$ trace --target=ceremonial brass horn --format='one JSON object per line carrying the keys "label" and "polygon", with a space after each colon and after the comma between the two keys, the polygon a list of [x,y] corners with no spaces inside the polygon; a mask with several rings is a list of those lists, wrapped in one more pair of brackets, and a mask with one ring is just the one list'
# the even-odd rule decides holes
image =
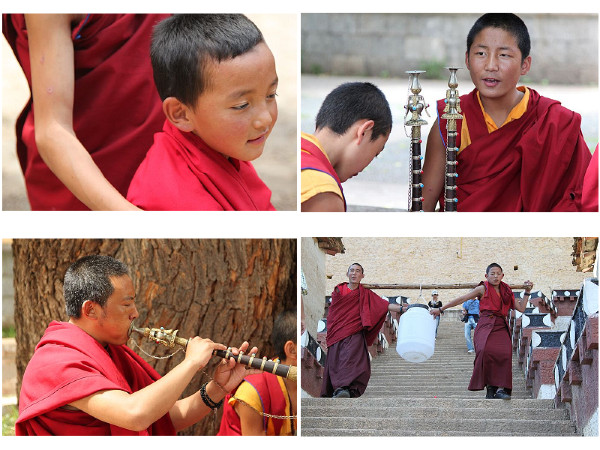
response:
{"label": "ceremonial brass horn", "polygon": [[[237,363],[246,365],[248,367],[261,370],[286,378],[294,382],[297,382],[297,367],[295,366],[281,364],[277,361],[270,360],[266,357],[260,358],[253,355],[246,355],[241,352],[236,356],[229,350],[214,350],[212,354],[228,360],[232,356]],[[188,343],[188,339],[182,338],[177,336],[178,330],[174,330],[161,328],[137,328],[132,321],[129,329],[128,336],[133,331],[137,332],[152,341],[173,349],[176,345],[185,348]]]}

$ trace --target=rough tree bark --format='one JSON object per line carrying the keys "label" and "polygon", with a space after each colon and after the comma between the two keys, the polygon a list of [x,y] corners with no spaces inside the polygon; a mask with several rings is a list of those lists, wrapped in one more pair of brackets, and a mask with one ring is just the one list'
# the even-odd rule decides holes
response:
{"label": "rough tree bark", "polygon": [[[91,254],[105,254],[113,256],[129,265],[137,296],[137,305],[140,316],[136,322],[137,326],[160,326],[179,329],[178,336],[187,337],[198,335],[235,347],[246,340],[259,348],[261,356],[273,356],[270,336],[275,315],[286,309],[296,309],[296,240],[248,240],[242,239],[220,240],[107,240],[87,239],[65,240],[26,240],[18,239],[13,242],[18,386],[19,391],[23,373],[36,345],[51,320],[67,320],[62,292],[63,277],[68,266],[78,258]],[[139,346],[147,353],[156,356],[165,356],[173,352],[149,342],[142,342],[140,337],[134,335],[129,344],[161,374],[165,374],[183,359],[183,351],[168,359],[154,359],[140,352]],[[220,420],[214,421],[211,416],[181,434],[216,434]],[[218,362],[215,357],[204,373],[199,373],[189,385],[184,396],[195,392],[209,377]]]}

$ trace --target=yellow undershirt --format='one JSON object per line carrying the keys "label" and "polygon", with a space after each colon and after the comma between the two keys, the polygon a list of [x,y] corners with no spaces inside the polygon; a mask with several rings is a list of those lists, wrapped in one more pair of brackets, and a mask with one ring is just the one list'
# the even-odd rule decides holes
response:
{"label": "yellow undershirt", "polygon": [[[307,169],[308,170],[301,170],[301,202],[304,202],[318,194],[327,192],[331,192],[339,196],[343,201],[343,196],[337,183],[333,177],[320,171]],[[305,133],[301,133],[302,138],[306,139],[318,147],[329,161],[329,159],[318,140],[312,135]],[[300,150],[304,152],[306,150]]]}
{"label": "yellow undershirt", "polygon": [[[261,400],[255,388],[248,382],[244,381],[238,388],[235,394],[235,397],[250,405],[253,408],[258,411],[264,412]],[[278,376],[277,378],[280,387],[284,395],[286,404],[285,409],[285,415],[291,416],[291,411],[289,398],[287,389],[283,378]],[[286,419],[282,425],[279,436],[288,436],[292,434],[291,425],[291,420]],[[275,436],[275,430],[272,418],[268,418],[267,425],[267,436]],[[229,401],[230,405],[233,406],[236,404],[236,400],[233,396]],[[278,421],[282,419],[274,419]],[[243,404],[242,407],[246,407]]]}
{"label": "yellow undershirt", "polygon": [[[517,105],[511,110],[503,124],[499,128],[495,123],[491,117],[485,111],[481,101],[479,92],[477,92],[477,98],[482,111],[489,134],[510,122],[519,118],[527,111],[527,107],[530,95],[530,92],[528,88],[524,86],[520,86],[516,88],[525,94]],[[467,118],[463,117],[461,129],[461,142],[459,152],[471,144],[471,141],[468,129]]]}

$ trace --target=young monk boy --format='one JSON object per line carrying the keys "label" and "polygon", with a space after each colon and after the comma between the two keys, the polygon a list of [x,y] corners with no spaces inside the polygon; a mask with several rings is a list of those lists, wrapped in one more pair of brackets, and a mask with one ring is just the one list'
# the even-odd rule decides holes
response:
{"label": "young monk boy", "polygon": [[369,83],[355,82],[340,85],[325,98],[316,118],[316,130],[313,136],[302,132],[301,143],[301,211],[346,211],[346,202],[343,192],[342,183],[361,172],[383,149],[389,137],[392,126],[392,118],[389,105],[383,93],[375,86]]}
{"label": "young monk boy", "polygon": [[476,288],[438,308],[430,308],[430,315],[439,316],[446,309],[461,304],[470,299],[479,298],[479,319],[473,338],[476,353],[473,372],[468,389],[472,391],[482,390],[487,387],[486,399],[510,399],[512,388],[512,344],[507,322],[507,316],[511,308],[524,313],[533,285],[529,280],[524,282],[525,290],[523,299],[516,299],[509,285],[502,281],[504,275],[500,265],[493,263],[486,268],[486,281],[479,284]]}
{"label": "young monk boy", "polygon": [[[541,96],[532,89],[517,85],[519,78],[529,72],[532,63],[528,30],[522,20],[514,14],[485,14],[476,21],[467,37],[466,64],[475,87],[472,92],[460,97],[463,119],[457,122],[458,172],[457,185],[457,211],[577,211],[581,209],[582,180],[591,156],[580,130],[581,116],[561,106],[560,102]],[[446,132],[447,121],[441,118],[445,104],[442,99],[438,104],[438,119],[434,124],[428,138],[423,176],[424,192],[423,210],[433,211],[444,187]]]}
{"label": "young monk boy", "polygon": [[161,22],[154,29],[151,47],[151,58],[155,81],[166,118],[162,132],[155,135],[154,143],[133,178],[126,198],[144,210],[273,210],[270,200],[271,192],[258,176],[250,161],[259,157],[277,119],[276,93],[278,82],[274,58],[259,29],[244,15],[201,14],[197,15],[176,15]]}

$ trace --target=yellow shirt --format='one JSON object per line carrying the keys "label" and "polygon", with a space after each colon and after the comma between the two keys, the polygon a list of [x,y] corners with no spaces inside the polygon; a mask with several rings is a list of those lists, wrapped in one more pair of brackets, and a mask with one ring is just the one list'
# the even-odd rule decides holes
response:
{"label": "yellow shirt", "polygon": [[[263,412],[263,407],[259,396],[255,388],[249,383],[244,381],[238,388],[234,396],[230,398],[229,403],[233,407],[237,402],[236,398],[241,400],[249,405],[256,410]],[[290,401],[287,389],[283,377],[276,376],[285,398],[285,415],[290,416],[292,415]],[[291,419],[285,419],[280,430],[280,436],[292,436]],[[275,436],[273,420],[282,420],[280,419],[276,419],[268,418],[267,423],[267,436]],[[296,430],[295,418],[294,420],[294,427]],[[246,407],[244,404],[242,407]]]}
{"label": "yellow shirt", "polygon": [[[337,183],[334,178],[327,174],[316,170],[307,169],[305,170],[301,170],[301,202],[304,202],[318,194],[326,192],[331,192],[344,199]],[[329,161],[329,158],[316,138],[312,135],[305,133],[301,133],[301,137],[309,141],[318,147]],[[301,149],[302,153],[306,151]]]}
{"label": "yellow shirt", "polygon": [[[525,94],[520,101],[510,112],[505,121],[501,126],[503,126],[512,121],[518,119],[527,111],[527,107],[530,95],[530,92],[528,88],[524,86],[520,86],[516,88]],[[459,153],[471,143],[466,117],[464,117],[462,121]],[[489,133],[491,133],[499,128],[495,123],[489,114],[486,113],[482,105],[479,92],[477,92],[477,98],[481,107],[486,125]]]}

